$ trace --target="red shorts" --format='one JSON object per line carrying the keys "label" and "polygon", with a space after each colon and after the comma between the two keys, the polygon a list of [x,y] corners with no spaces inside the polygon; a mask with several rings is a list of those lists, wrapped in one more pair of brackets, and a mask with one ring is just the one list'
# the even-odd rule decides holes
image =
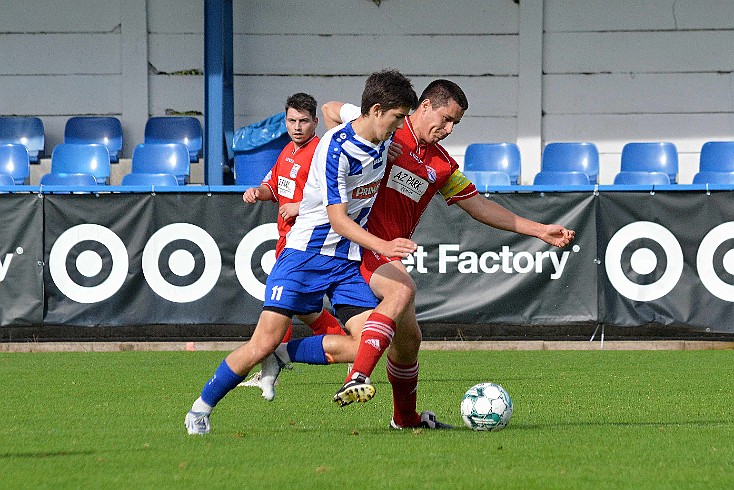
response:
{"label": "red shorts", "polygon": [[369,284],[373,273],[381,266],[389,262],[401,260],[399,257],[393,257],[391,258],[381,255],[369,250],[363,250],[361,266],[360,267],[360,272],[362,276],[369,286]]}

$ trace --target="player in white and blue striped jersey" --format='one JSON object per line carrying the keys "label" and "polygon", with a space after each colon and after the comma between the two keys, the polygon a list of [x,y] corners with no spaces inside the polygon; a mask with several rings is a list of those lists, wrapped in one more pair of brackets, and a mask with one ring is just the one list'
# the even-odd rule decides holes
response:
{"label": "player in white and blue striped jersey", "polygon": [[383,141],[376,145],[360,137],[355,131],[351,124],[343,124],[334,128],[325,134],[321,144],[317,147],[312,164],[314,170],[309,173],[304,189],[304,197],[301,202],[299,215],[287,238],[287,248],[360,261],[361,255],[359,246],[335,232],[331,225],[327,211],[327,206],[335,204],[347,203],[347,214],[356,223],[364,227],[385,169],[389,140]]}
{"label": "player in white and blue striped jersey", "polygon": [[[338,316],[347,327],[353,322],[363,322],[374,315],[385,316],[371,311],[379,303],[359,272],[362,246],[388,257],[406,257],[418,247],[409,239],[401,238],[385,241],[369,233],[364,227],[386,166],[387,148],[391,135],[404,124],[404,119],[417,105],[417,97],[409,80],[393,69],[371,74],[363,92],[360,117],[327,133],[321,140],[316,150],[304,191],[299,216],[286,238],[286,247],[277,260],[267,280],[263,311],[250,341],[229,354],[221,363],[186,416],[185,424],[189,434],[207,434],[210,430],[209,417],[215,405],[244,379],[256,364],[263,362],[263,385],[272,387],[274,378],[265,383],[267,377],[277,376],[281,367],[273,353],[286,331],[293,315],[321,311],[324,296],[328,296]],[[324,348],[311,345],[323,340],[323,336],[305,338],[300,351],[302,359],[324,354]],[[374,389],[367,380],[356,380],[357,391],[368,389],[372,392],[363,394],[367,400],[374,394]],[[263,389],[263,397],[271,401],[275,391]],[[402,309],[386,313],[396,316]],[[318,363],[326,359],[312,359]]]}

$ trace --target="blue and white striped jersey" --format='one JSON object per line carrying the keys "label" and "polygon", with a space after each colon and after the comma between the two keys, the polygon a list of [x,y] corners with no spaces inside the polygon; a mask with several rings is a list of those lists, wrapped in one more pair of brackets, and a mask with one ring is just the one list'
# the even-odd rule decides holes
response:
{"label": "blue and white striped jersey", "polygon": [[336,127],[326,133],[317,146],[305,186],[298,216],[295,223],[286,237],[286,247],[306,251],[358,261],[361,259],[361,247],[339,235],[332,230],[325,207],[332,204],[348,203],[348,215],[362,227],[366,227],[367,219],[385,169],[390,140],[375,145],[357,135],[350,122]]}

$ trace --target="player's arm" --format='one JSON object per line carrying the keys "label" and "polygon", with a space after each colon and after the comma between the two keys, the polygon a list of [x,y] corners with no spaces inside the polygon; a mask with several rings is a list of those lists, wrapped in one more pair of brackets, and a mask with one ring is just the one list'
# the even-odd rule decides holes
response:
{"label": "player's arm", "polygon": [[248,203],[253,204],[257,201],[270,201],[275,200],[273,193],[269,186],[262,184],[260,186],[247,189],[243,195],[243,200]]}
{"label": "player's arm", "polygon": [[476,220],[487,225],[500,229],[538,238],[551,245],[558,247],[565,247],[575,238],[575,232],[556,224],[544,224],[521,217],[497,203],[476,194],[456,203],[460,207]]}
{"label": "player's arm", "polygon": [[330,223],[336,233],[365,248],[387,257],[398,257],[402,258],[406,257],[412,253],[417,249],[417,244],[410,240],[403,238],[399,238],[389,241],[385,241],[370,233],[349,217],[347,203],[330,204],[326,207]]}
{"label": "player's arm", "polygon": [[331,129],[336,126],[342,123],[340,112],[341,109],[344,104],[343,102],[335,101],[331,101],[322,105],[322,109],[323,119],[327,129]]}

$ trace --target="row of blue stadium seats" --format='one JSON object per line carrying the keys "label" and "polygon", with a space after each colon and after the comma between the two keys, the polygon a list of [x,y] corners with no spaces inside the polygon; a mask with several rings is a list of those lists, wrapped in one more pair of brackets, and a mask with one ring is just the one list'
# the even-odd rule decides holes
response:
{"label": "row of blue stadium seats", "polygon": [[[563,143],[548,143],[544,148],[541,160],[541,170],[534,178],[535,185],[588,185],[597,183],[599,168],[599,154],[596,145],[587,142]],[[674,144],[669,142],[651,142],[647,143],[628,143],[622,148],[621,171],[615,178],[614,184],[622,185],[635,184],[676,184],[678,172],[678,152]],[[114,117],[71,117],[65,125],[65,143],[54,148],[54,154],[59,153],[58,158],[52,158],[51,174],[66,173],[80,173],[66,163],[52,163],[72,161],[79,145],[96,144],[106,146],[109,163],[119,161],[119,153],[122,147],[122,131],[120,121]],[[44,150],[44,133],[42,120],[36,117],[0,117],[0,173],[12,174],[15,183],[24,183],[29,176],[20,146],[25,146],[28,162],[38,161]],[[464,170],[467,176],[481,188],[488,186],[519,184],[521,175],[521,160],[519,147],[513,143],[475,143],[467,147],[464,162]],[[150,117],[145,126],[145,144],[178,143],[186,146],[189,162],[198,161],[202,151],[203,133],[199,120],[189,116]],[[700,171],[694,178],[693,183],[715,183],[734,184],[734,141],[705,142],[700,153]],[[91,172],[101,184],[109,178],[109,168],[94,161],[95,172]],[[85,149],[90,155],[98,150]],[[177,176],[179,183],[183,174]],[[94,158],[101,158],[99,153]]]}
{"label": "row of blue stadium seats", "polygon": [[[621,169],[614,179],[614,185],[662,185],[677,184],[678,166],[678,152],[676,146],[669,142],[632,142],[624,145],[621,157]],[[541,159],[541,169],[534,179],[534,185],[593,185],[597,183],[599,171],[599,153],[595,144],[587,142],[569,143],[560,142],[546,144]],[[475,143],[467,147],[464,162],[464,173],[481,189],[488,186],[507,185],[518,185],[522,169],[519,147],[513,143]],[[713,183],[720,184],[734,184],[734,141],[711,141],[703,145],[700,154],[699,171],[694,177],[693,184]]]}
{"label": "row of blue stadium seats", "polygon": [[[77,116],[67,120],[64,133],[64,143],[79,144],[101,144],[107,147],[111,164],[118,162],[123,143],[122,127],[118,118],[110,116]],[[157,116],[147,119],[144,132],[144,143],[181,143],[187,147],[190,162],[199,161],[203,148],[203,132],[201,124],[198,119],[190,116]],[[36,117],[8,116],[0,118],[0,144],[22,144],[26,146],[31,163],[37,163],[40,157],[45,156],[45,132],[42,120]]]}
{"label": "row of blue stadium seats", "polygon": [[[540,172],[535,176],[534,185],[595,185],[598,172],[598,153],[592,143],[550,143],[544,152]],[[675,182],[678,169],[677,154],[672,143],[631,143],[625,146],[622,155],[622,170],[615,178],[614,185],[667,185]],[[181,143],[145,143],[137,146],[133,153],[131,174],[123,178],[123,183],[148,183],[159,185],[174,181],[169,176],[174,176],[178,184],[185,184],[190,173],[189,149]],[[93,175],[96,185],[109,183],[110,165],[107,147],[100,144],[62,143],[54,148],[51,159],[51,172],[42,178],[41,183],[45,185],[66,181],[83,183],[85,178],[78,174]],[[499,185],[510,185],[520,177],[519,151],[514,144],[505,143],[481,145],[512,151],[516,157],[479,160],[471,156],[472,152],[466,151],[470,158],[465,163],[464,173],[480,190]],[[707,142],[701,152],[700,172],[695,176],[693,183],[734,184],[734,142]],[[30,175],[29,157],[25,146],[20,144],[0,144],[0,173],[11,176],[15,184],[25,184]],[[492,167],[499,170],[485,170]]]}
{"label": "row of blue stadium seats", "polygon": [[[41,177],[40,185],[103,185],[109,183],[111,168],[108,148],[101,144],[88,144],[62,143],[54,148],[51,158],[51,172]],[[123,177],[122,185],[182,185],[186,183],[190,174],[190,157],[188,148],[183,143],[144,143],[136,146],[133,152],[131,173]],[[26,184],[30,175],[29,157],[25,146],[21,144],[0,144],[0,175],[5,175],[1,181],[3,185]]]}

